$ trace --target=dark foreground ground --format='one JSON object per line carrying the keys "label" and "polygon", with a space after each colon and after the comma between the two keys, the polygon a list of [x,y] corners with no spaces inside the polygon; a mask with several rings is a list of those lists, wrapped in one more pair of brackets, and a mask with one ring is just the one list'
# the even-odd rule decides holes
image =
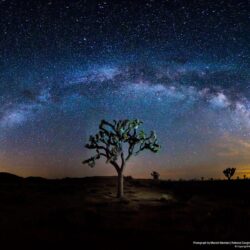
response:
{"label": "dark foreground ground", "polygon": [[[115,198],[116,179],[112,177],[98,177],[74,179],[50,180],[39,178],[21,178],[7,174],[0,174],[0,249],[22,249],[30,247],[36,249],[55,246],[54,249],[66,248],[71,249],[79,249],[100,247],[100,249],[142,249],[147,245],[154,249],[158,246],[162,249],[215,249],[214,245],[193,245],[193,241],[211,241],[215,242],[250,241],[250,180],[218,181],[183,181],[174,182],[125,179],[125,192],[127,199],[119,201]],[[222,244],[215,248],[226,249],[233,249],[235,244],[227,245]]]}

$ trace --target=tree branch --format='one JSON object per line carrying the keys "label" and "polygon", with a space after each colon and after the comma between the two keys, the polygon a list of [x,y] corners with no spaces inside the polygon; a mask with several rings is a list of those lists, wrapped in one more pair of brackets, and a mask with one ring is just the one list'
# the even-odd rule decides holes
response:
{"label": "tree branch", "polygon": [[118,174],[120,172],[120,168],[118,164],[114,161],[110,161],[110,162],[115,168]]}

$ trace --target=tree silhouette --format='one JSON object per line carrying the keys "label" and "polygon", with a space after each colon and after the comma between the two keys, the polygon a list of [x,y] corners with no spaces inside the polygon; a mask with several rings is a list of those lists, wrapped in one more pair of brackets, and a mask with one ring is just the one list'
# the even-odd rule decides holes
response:
{"label": "tree silhouette", "polygon": [[151,177],[152,176],[154,180],[158,180],[160,175],[158,172],[154,171],[151,173]]}
{"label": "tree silhouette", "polygon": [[87,164],[91,167],[95,167],[95,162],[102,157],[106,158],[106,163],[110,163],[114,167],[117,172],[118,176],[117,187],[117,197],[120,198],[124,196],[123,187],[123,174],[127,161],[134,155],[138,155],[141,151],[146,150],[156,153],[160,150],[160,146],[157,141],[157,136],[152,130],[148,137],[143,130],[138,131],[139,126],[143,124],[143,122],[137,119],[135,120],[118,120],[120,121],[113,120],[113,122],[109,122],[105,120],[101,120],[99,127],[99,132],[94,136],[89,136],[89,143],[85,145],[86,148],[95,150],[95,155],[88,159],[82,162],[83,164]]}
{"label": "tree silhouette", "polygon": [[234,175],[236,168],[228,168],[223,171],[224,175],[229,179],[227,180],[231,180],[231,177]]}

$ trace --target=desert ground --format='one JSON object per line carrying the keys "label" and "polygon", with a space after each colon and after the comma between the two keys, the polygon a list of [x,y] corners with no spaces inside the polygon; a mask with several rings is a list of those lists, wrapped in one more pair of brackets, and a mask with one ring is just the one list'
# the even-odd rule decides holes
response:
{"label": "desert ground", "polygon": [[[49,180],[35,177],[23,178],[5,173],[0,173],[0,241],[3,249],[11,249],[11,247],[33,246],[37,249],[45,245],[71,246],[67,249],[77,249],[81,246],[101,247],[103,249],[126,249],[138,246],[137,249],[141,249],[146,246],[158,247],[164,249],[193,249],[206,249],[210,246],[193,245],[193,241],[249,241],[250,229],[250,180],[215,181],[159,181],[125,178],[125,199],[120,200],[116,199],[116,177],[101,177],[69,178],[54,180]],[[231,246],[220,246],[220,249],[227,248]]]}

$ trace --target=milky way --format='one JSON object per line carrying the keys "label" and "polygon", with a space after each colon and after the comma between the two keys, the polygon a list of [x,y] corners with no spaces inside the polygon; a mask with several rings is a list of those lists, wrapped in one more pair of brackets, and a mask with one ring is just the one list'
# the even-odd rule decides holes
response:
{"label": "milky way", "polygon": [[[142,177],[149,177],[150,170],[158,170],[164,178],[181,178],[220,177],[222,169],[228,166],[238,167],[238,175],[248,174],[250,170],[250,97],[249,50],[247,28],[247,1],[218,1],[205,4],[199,1],[189,4],[182,1],[145,1],[139,5],[131,2],[115,4],[108,1],[80,1],[76,3],[52,1],[38,2],[35,7],[30,0],[23,4],[12,1],[1,1],[1,18],[5,14],[0,26],[5,35],[0,41],[1,46],[0,97],[0,171],[7,171],[24,175],[39,175],[49,177],[54,177],[114,174],[113,170],[101,161],[94,170],[81,165],[81,161],[89,155],[84,148],[88,135],[97,131],[99,119],[117,119],[138,118],[144,121],[144,129],[149,130],[156,130],[163,150],[157,155],[144,154],[132,160],[126,174]],[[120,20],[121,15],[125,18]]]}

